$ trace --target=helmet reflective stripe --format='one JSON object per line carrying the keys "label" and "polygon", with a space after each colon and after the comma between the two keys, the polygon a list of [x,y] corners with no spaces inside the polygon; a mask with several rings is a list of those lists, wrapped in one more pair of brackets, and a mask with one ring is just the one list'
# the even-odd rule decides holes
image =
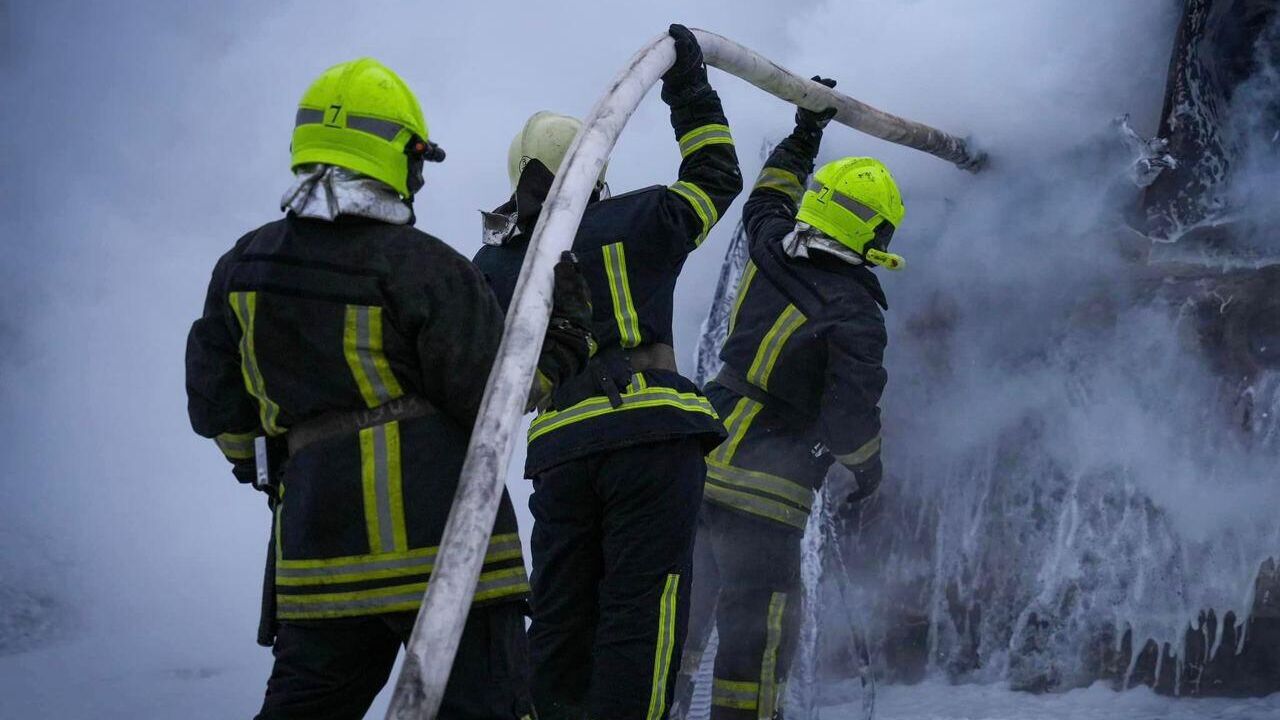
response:
{"label": "helmet reflective stripe", "polygon": [[[394,140],[405,127],[401,124],[375,117],[347,114],[345,127],[371,134],[388,141]],[[299,108],[294,127],[309,124],[324,124],[324,111],[310,108]]]}
{"label": "helmet reflective stripe", "polygon": [[[874,219],[880,216],[878,212],[866,205],[848,196],[831,189],[829,198],[838,205],[852,213],[863,221],[869,223]],[[808,188],[819,195],[829,187],[816,180],[812,180]]]}

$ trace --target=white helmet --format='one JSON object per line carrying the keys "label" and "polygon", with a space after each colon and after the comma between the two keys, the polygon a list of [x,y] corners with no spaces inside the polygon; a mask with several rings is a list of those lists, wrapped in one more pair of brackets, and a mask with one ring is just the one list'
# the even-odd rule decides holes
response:
{"label": "white helmet", "polygon": [[[508,156],[508,173],[513,193],[526,165],[532,160],[539,160],[553,175],[557,173],[571,145],[583,125],[577,118],[546,111],[539,111],[531,116],[511,143]],[[607,161],[596,184],[603,187]]]}

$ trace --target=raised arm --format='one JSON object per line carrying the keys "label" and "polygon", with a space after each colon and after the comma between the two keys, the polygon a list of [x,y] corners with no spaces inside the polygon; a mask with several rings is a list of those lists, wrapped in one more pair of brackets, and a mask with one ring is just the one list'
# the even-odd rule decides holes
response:
{"label": "raised arm", "polygon": [[700,245],[740,192],[743,184],[733,140],[718,95],[710,85],[701,50],[694,35],[684,25],[672,25],[669,31],[675,42],[677,58],[673,66],[663,77],[662,99],[671,108],[671,120],[682,158],[678,179],[664,196],[664,213],[679,230],[676,234],[682,242],[681,251],[687,253]]}
{"label": "raised arm", "polygon": [[[774,148],[753,187],[743,211],[743,219],[749,238],[766,237],[766,227],[785,223],[788,231],[795,221],[795,216],[809,176],[813,171],[815,160],[819,151],[823,130],[836,112],[835,107],[817,113],[800,107],[796,113],[794,131]],[[816,76],[813,80],[834,88],[836,81]],[[776,229],[767,237],[775,237],[783,233]]]}

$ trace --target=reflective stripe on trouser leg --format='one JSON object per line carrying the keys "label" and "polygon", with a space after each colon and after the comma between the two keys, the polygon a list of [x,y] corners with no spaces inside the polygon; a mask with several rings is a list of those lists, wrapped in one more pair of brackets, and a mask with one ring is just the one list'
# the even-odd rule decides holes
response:
{"label": "reflective stripe on trouser leg", "polygon": [[646,716],[647,720],[658,720],[663,716],[666,709],[666,700],[668,683],[677,636],[676,619],[680,578],[680,574],[667,574],[659,605],[658,632],[654,658],[653,678],[648,711]]}
{"label": "reflective stripe on trouser leg", "polygon": [[742,681],[726,680],[718,678],[713,678],[711,706],[740,710],[758,710],[759,683]]}
{"label": "reflective stripe on trouser leg", "polygon": [[408,549],[404,520],[399,423],[392,422],[361,430],[358,436],[360,440],[364,509],[371,553],[388,553]]}
{"label": "reflective stripe on trouser leg", "polygon": [[777,675],[778,660],[783,631],[783,619],[787,598],[786,593],[774,592],[771,597],[767,613],[766,626],[766,643],[761,664],[760,692],[758,702],[758,712],[757,716],[759,720],[771,720],[777,707],[779,685]]}

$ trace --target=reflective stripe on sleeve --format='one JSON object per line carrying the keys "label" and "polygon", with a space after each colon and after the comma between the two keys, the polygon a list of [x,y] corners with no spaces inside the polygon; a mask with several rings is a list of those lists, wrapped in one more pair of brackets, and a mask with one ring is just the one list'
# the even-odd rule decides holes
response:
{"label": "reflective stripe on sleeve", "polygon": [[229,293],[228,300],[241,328],[240,350],[242,371],[247,391],[258,401],[262,426],[268,435],[274,436],[283,433],[284,429],[278,426],[279,406],[267,396],[264,380],[256,356],[256,316],[258,295],[257,291],[239,291]]}
{"label": "reflective stripe on sleeve", "polygon": [[714,225],[718,222],[719,218],[718,212],[709,196],[695,184],[681,180],[670,186],[669,190],[686,200],[691,206],[702,222],[702,231],[695,240],[695,245],[700,245],[705,239]]}
{"label": "reflective stripe on sleeve", "polygon": [[683,135],[679,140],[680,151],[682,158],[687,157],[703,147],[714,144],[723,144],[734,145],[729,126],[722,124],[708,124],[696,128]]}
{"label": "reflective stripe on sleeve", "polygon": [[769,188],[781,192],[789,197],[795,204],[799,204],[803,196],[805,189],[799,177],[793,173],[776,167],[765,167],[758,176],[753,189]]}
{"label": "reflective stripe on sleeve", "polygon": [[878,434],[852,453],[834,456],[836,460],[845,465],[851,467],[857,467],[867,462],[872,459],[880,452],[882,445],[882,437]]}
{"label": "reflective stripe on sleeve", "polygon": [[620,343],[623,348],[633,348],[638,346],[642,340],[636,311],[629,286],[624,245],[618,242],[603,247],[604,261],[616,321],[619,329]]}
{"label": "reflective stripe on sleeve", "polygon": [[756,267],[753,261],[748,260],[738,287],[737,292],[728,322],[728,335],[732,335],[734,330],[741,307],[756,273]]}
{"label": "reflective stripe on sleeve", "polygon": [[224,455],[230,460],[243,460],[255,458],[254,440],[261,433],[222,433],[215,438],[215,442]]}
{"label": "reflective stripe on sleeve", "polygon": [[807,319],[793,304],[787,304],[761,342],[747,376],[748,382],[767,391],[769,378],[786,343],[794,333]]}
{"label": "reflective stripe on sleeve", "polygon": [[657,638],[654,655],[653,676],[648,710],[646,720],[660,720],[665,714],[668,679],[676,642],[677,602],[680,574],[668,574],[660,597],[658,619]]}

